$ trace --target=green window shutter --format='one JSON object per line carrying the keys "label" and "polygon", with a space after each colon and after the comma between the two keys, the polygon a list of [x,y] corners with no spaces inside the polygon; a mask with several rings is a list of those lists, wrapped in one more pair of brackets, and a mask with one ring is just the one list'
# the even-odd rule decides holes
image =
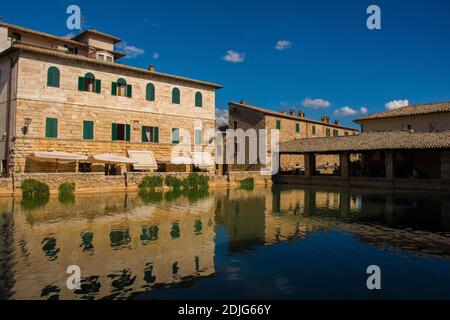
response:
{"label": "green window shutter", "polygon": [[116,96],[117,94],[117,83],[113,82],[112,81],[111,91],[111,95]]}
{"label": "green window shutter", "polygon": [[202,100],[203,100],[202,98],[202,94],[199,92],[197,92],[195,96],[195,106],[201,108],[203,107]]}
{"label": "green window shutter", "polygon": [[58,68],[54,67],[50,67],[48,70],[47,79],[47,86],[50,87],[54,87],[59,88],[60,86],[60,73]]}
{"label": "green window shutter", "polygon": [[155,88],[153,84],[149,83],[146,88],[146,100],[149,101],[155,101]]}
{"label": "green window shutter", "polygon": [[316,135],[316,127],[314,126],[312,126],[312,134],[315,135]]}
{"label": "green window shutter", "polygon": [[148,127],[144,126],[142,128],[142,142],[144,143],[149,142],[148,139],[146,132],[147,132]]}
{"label": "green window shutter", "polygon": [[84,121],[83,124],[83,139],[86,140],[93,140],[94,138],[94,122],[92,121]]}
{"label": "green window shutter", "polygon": [[158,127],[154,127],[154,143],[159,143],[159,129]]}
{"label": "green window shutter", "polygon": [[276,122],[276,129],[280,130],[281,128],[281,122],[282,121],[278,120]]}
{"label": "green window shutter", "polygon": [[112,125],[112,141],[116,141],[117,139],[117,125],[118,124],[114,123]]}
{"label": "green window shutter", "polygon": [[346,130],[344,134],[346,135],[344,136],[346,136],[350,135],[349,134],[348,130],[347,132]]}
{"label": "green window shutter", "polygon": [[296,124],[296,133],[300,133],[300,124]]}
{"label": "green window shutter", "polygon": [[46,129],[45,136],[48,138],[57,138],[57,119],[53,118],[47,118],[46,121]]}
{"label": "green window shutter", "polygon": [[172,128],[172,143],[174,144],[178,144],[180,142],[179,135],[179,130],[178,128],[174,128],[173,130]]}
{"label": "green window shutter", "polygon": [[80,91],[84,91],[85,84],[85,80],[84,77],[79,77],[78,80],[78,90]]}
{"label": "green window shutter", "polygon": [[180,92],[178,88],[174,88],[172,91],[172,103],[175,104],[180,104]]}
{"label": "green window shutter", "polygon": [[195,144],[197,145],[201,145],[202,143],[202,131],[200,130],[195,130]]}
{"label": "green window shutter", "polygon": [[326,131],[326,137],[330,137],[331,136],[331,132],[329,128],[327,128]]}
{"label": "green window shutter", "polygon": [[95,85],[95,92],[99,94],[101,93],[101,80],[96,80]]}
{"label": "green window shutter", "polygon": [[132,85],[127,85],[127,97],[131,98],[132,96]]}
{"label": "green window shutter", "polygon": [[339,136],[339,134],[338,130],[334,130],[333,133],[333,134],[335,137]]}
{"label": "green window shutter", "polygon": [[128,123],[126,126],[126,141],[128,141],[128,143],[131,139],[131,127]]}

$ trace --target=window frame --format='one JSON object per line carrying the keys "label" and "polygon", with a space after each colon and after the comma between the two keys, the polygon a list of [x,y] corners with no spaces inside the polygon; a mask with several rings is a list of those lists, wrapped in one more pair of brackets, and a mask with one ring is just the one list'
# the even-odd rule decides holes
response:
{"label": "window frame", "polygon": [[[58,137],[58,118],[46,117],[45,124],[45,138],[50,139],[57,139]],[[54,122],[52,123],[56,125],[55,126],[54,128],[50,128],[50,131],[48,130],[51,122]],[[55,132],[52,131],[55,130]]]}
{"label": "window frame", "polygon": [[[47,87],[54,88],[60,88],[60,70],[56,66],[52,66],[48,68],[47,73]],[[53,71],[52,73],[50,72]]]}
{"label": "window frame", "polygon": [[174,87],[172,90],[172,104],[176,105],[180,105],[181,103],[181,92],[179,88],[178,87]]}
{"label": "window frame", "polygon": [[[92,141],[95,140],[95,121],[93,120],[83,120],[82,126],[83,124],[82,136],[82,140],[88,141]],[[86,132],[85,131],[86,127],[85,126],[86,123],[91,123],[92,125],[92,137],[90,138],[86,138],[85,135]]]}

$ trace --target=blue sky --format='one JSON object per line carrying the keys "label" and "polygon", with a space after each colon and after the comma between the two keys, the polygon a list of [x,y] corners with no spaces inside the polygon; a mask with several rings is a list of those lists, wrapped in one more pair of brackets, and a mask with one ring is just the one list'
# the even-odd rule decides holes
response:
{"label": "blue sky", "polygon": [[[153,63],[158,71],[219,83],[226,87],[217,92],[216,108],[227,108],[227,102],[243,99],[252,104],[276,110],[293,106],[301,107],[310,118],[318,119],[323,113],[341,119],[344,124],[352,125],[351,119],[365,112],[371,113],[386,110],[386,104],[391,107],[402,105],[406,99],[411,104],[450,100],[450,1],[441,0],[421,1],[408,0],[371,1],[349,0],[307,1],[221,0],[147,1],[130,0],[123,2],[97,0],[93,1],[23,1],[21,7],[10,1],[2,3],[0,15],[4,21],[59,35],[71,33],[66,27],[66,7],[71,4],[79,5],[85,18],[85,26],[118,36],[126,42],[128,51],[134,53],[134,58],[123,60],[124,63],[146,68]],[[381,7],[382,30],[368,30],[366,9],[371,3]],[[402,102],[388,104],[398,100]]]}

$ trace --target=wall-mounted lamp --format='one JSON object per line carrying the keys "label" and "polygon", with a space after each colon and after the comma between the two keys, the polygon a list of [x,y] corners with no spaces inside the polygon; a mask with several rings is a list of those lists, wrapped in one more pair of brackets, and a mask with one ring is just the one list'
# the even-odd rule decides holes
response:
{"label": "wall-mounted lamp", "polygon": [[133,129],[135,130],[139,130],[139,128],[140,122],[136,120],[133,122]]}
{"label": "wall-mounted lamp", "polygon": [[23,132],[25,136],[29,131],[29,126],[31,125],[32,121],[32,119],[30,118],[26,118],[24,119],[24,123]]}

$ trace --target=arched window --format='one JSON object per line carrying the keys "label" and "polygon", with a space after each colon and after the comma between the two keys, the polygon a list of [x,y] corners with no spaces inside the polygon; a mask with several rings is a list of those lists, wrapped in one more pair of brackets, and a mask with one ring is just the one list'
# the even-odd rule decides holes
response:
{"label": "arched window", "polygon": [[87,72],[84,77],[79,77],[79,81],[78,85],[79,87],[79,91],[101,93],[101,81],[96,79],[94,74]]}
{"label": "arched window", "polygon": [[126,80],[122,78],[119,78],[117,82],[113,82],[112,85],[112,95],[122,96],[123,97],[127,97],[131,98],[132,96],[132,86],[127,84]]}
{"label": "arched window", "polygon": [[195,106],[201,108],[203,107],[203,103],[202,94],[200,92],[196,92],[195,97]]}
{"label": "arched window", "polygon": [[60,72],[58,68],[54,67],[50,67],[48,70],[47,79],[47,85],[48,87],[52,87],[59,88],[60,86]]}
{"label": "arched window", "polygon": [[180,90],[178,88],[174,88],[172,91],[172,103],[175,104],[180,104]]}
{"label": "arched window", "polygon": [[155,87],[152,83],[148,83],[146,89],[146,100],[149,101],[155,101]]}

